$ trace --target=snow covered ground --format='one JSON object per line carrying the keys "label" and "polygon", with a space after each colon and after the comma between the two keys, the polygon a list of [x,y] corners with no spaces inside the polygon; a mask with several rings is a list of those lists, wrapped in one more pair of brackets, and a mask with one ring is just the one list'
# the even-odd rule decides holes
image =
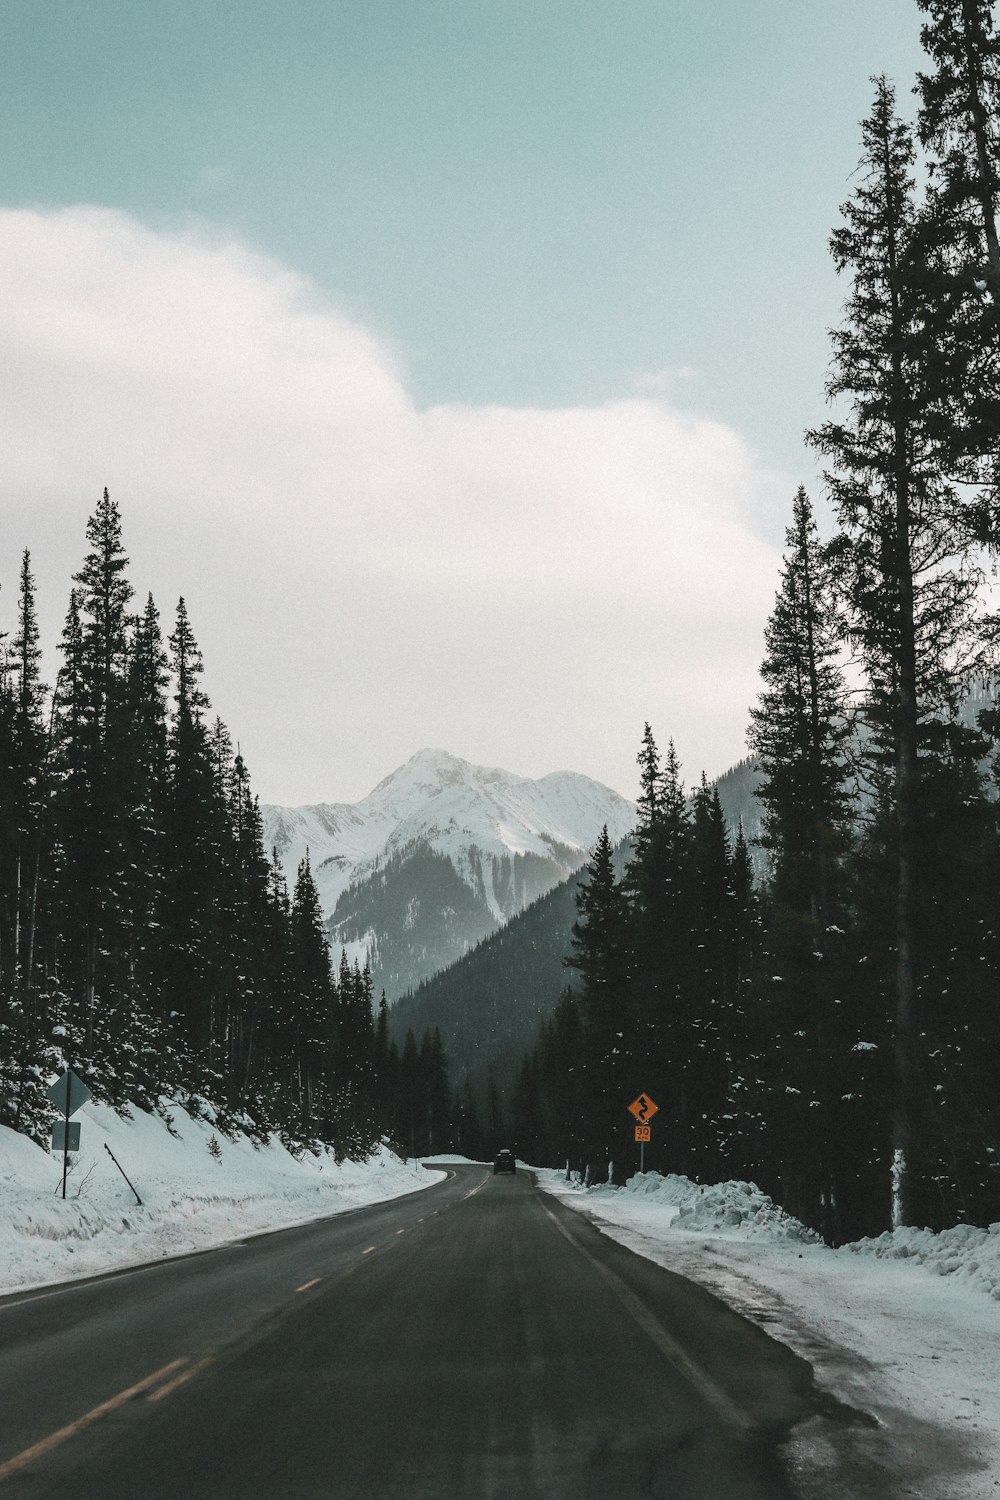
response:
{"label": "snow covered ground", "polygon": [[[405,1164],[383,1147],[368,1163],[336,1162],[332,1155],[295,1157],[276,1139],[257,1147],[245,1135],[230,1141],[209,1117],[194,1119],[177,1105],[170,1106],[171,1128],[160,1117],[135,1108],[126,1120],[107,1107],[90,1102],[75,1116],[81,1123],[81,1150],[71,1161],[66,1200],[61,1196],[63,1158],[0,1126],[0,1294],[204,1249],[257,1232],[303,1222],[424,1188],[441,1178],[417,1163]],[[108,1146],[143,1201],[141,1205],[104,1147]]]}
{"label": "snow covered ground", "polygon": [[635,1251],[703,1285],[812,1363],[820,1387],[849,1409],[832,1445],[822,1422],[798,1435],[790,1452],[807,1496],[878,1497],[914,1496],[926,1500],[994,1500],[1000,1495],[1000,1223],[987,1230],[961,1226],[938,1235],[910,1228],[832,1251],[748,1183],[701,1187],[684,1178],[648,1173],[632,1178],[624,1188],[580,1187],[556,1171],[537,1172],[540,1185],[592,1219],[604,1232]]}

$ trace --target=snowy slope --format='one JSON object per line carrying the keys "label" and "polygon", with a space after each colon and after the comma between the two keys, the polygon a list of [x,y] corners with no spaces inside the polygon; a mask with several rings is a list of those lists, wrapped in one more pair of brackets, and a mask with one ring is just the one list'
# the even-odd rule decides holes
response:
{"label": "snowy slope", "polygon": [[[0,1127],[0,1294],[204,1249],[250,1234],[304,1222],[425,1188],[440,1178],[413,1163],[404,1163],[382,1146],[368,1162],[336,1161],[331,1153],[291,1155],[276,1136],[264,1144],[217,1131],[207,1102],[199,1119],[165,1099],[162,1116],[133,1107],[127,1119],[92,1100],[81,1109],[81,1150],[72,1157],[65,1201],[60,1194],[62,1159],[6,1127]],[[111,1150],[142,1198],[141,1206],[104,1148]]]}

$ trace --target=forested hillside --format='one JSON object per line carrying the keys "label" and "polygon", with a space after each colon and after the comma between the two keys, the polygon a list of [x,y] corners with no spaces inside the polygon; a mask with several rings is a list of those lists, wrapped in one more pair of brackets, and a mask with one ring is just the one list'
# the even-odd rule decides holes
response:
{"label": "forested hillside", "polygon": [[[403,996],[390,1011],[390,1031],[399,1039],[408,1031],[441,1030],[454,1082],[463,1086],[466,1078],[478,1107],[484,1111],[492,1090],[501,1098],[508,1098],[525,1052],[531,1048],[539,1023],[554,1011],[569,978],[565,967],[579,877],[573,876],[539,899],[450,967]],[[617,858],[624,863],[624,845]]]}
{"label": "forested hillside", "polygon": [[430,1038],[403,1060],[388,1043],[384,1015],[375,1027],[371,975],[342,963],[335,979],[308,857],[300,862],[292,890],[262,846],[260,811],[243,761],[202,687],[202,660],[183,598],[166,641],[152,596],[136,610],[117,506],[105,492],[86,528],[88,551],[73,582],[54,682],[45,683],[30,555],[22,558],[15,630],[0,641],[0,1122],[43,1139],[52,1109],[43,1091],[54,1071],[69,1062],[102,1101],[155,1107],[162,1096],[210,1100],[221,1116],[254,1130],[280,1129],[295,1142],[324,1141],[345,1152],[362,1152],[382,1134],[412,1138],[414,1117],[426,1121],[442,1090],[443,1063]]}

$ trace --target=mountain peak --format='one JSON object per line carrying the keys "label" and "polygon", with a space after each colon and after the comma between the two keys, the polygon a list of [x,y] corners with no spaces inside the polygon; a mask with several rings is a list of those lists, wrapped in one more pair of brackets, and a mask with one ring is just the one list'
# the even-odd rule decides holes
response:
{"label": "mountain peak", "polygon": [[416,752],[401,766],[380,781],[366,801],[403,790],[412,793],[439,791],[449,787],[490,785],[499,781],[516,781],[520,779],[509,773],[496,768],[479,767],[441,748],[426,748]]}
{"label": "mountain peak", "polygon": [[[554,772],[536,780],[495,767],[477,766],[439,747],[417,751],[356,804],[319,804],[296,809],[263,807],[266,845],[276,845],[286,871],[293,873],[305,847],[309,846],[313,873],[333,941],[385,957],[397,920],[425,954],[419,962],[439,966],[584,863],[605,822],[616,842],[633,828],[635,807],[617,793],[576,772]],[[456,912],[472,903],[475,913],[460,933],[456,927],[448,953],[434,939],[435,924],[455,928]],[[396,994],[429,969],[384,974]],[[387,901],[399,910],[391,919],[385,911]]]}

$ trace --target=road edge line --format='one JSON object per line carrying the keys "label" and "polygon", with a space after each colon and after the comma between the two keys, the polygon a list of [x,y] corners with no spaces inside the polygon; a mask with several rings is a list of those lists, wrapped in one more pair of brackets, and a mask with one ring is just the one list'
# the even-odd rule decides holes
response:
{"label": "road edge line", "polygon": [[687,1380],[725,1422],[742,1432],[750,1431],[753,1424],[747,1415],[691,1358],[677,1342],[662,1326],[637,1295],[628,1288],[617,1274],[599,1260],[575,1238],[547,1204],[540,1200],[542,1208],[559,1231],[600,1274],[636,1323],[664,1356]]}

